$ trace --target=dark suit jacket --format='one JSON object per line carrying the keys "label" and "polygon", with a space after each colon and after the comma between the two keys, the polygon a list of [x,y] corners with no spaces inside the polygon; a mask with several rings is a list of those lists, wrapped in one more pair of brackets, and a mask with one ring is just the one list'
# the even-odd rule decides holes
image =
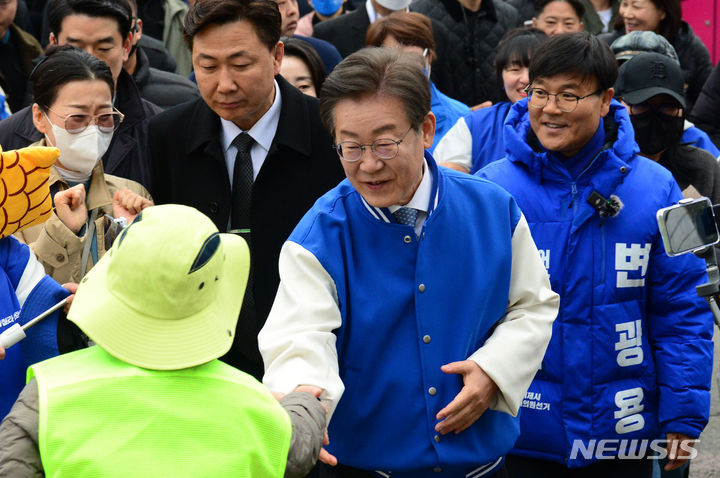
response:
{"label": "dark suit jacket", "polygon": [[371,25],[366,8],[362,7],[342,15],[336,18],[321,22],[315,25],[313,31],[313,36],[329,42],[335,46],[343,58],[366,46],[365,40],[367,28]]}
{"label": "dark suit jacket", "polygon": [[[279,284],[278,259],[281,247],[301,218],[320,196],[335,186],[344,176],[340,161],[332,147],[332,140],[322,126],[319,117],[317,99],[304,95],[278,75],[277,79],[282,99],[282,104],[277,132],[269,152],[254,182],[251,203],[251,258],[257,323],[238,322],[235,340],[231,350],[224,358],[226,362],[259,378],[263,372],[262,362],[257,347],[257,334],[267,318]],[[219,117],[201,98],[170,109],[156,116],[150,123],[150,153],[154,182],[151,190],[156,204],[177,203],[194,207],[210,217],[221,232],[227,229],[231,208],[231,186],[220,140],[222,129]]]}

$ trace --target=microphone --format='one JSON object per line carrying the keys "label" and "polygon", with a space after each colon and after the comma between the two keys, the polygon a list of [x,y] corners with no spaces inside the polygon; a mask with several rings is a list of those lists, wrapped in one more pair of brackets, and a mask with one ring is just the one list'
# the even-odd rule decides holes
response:
{"label": "microphone", "polygon": [[618,195],[610,195],[609,200],[596,191],[593,191],[588,197],[587,201],[593,208],[597,210],[600,216],[604,218],[617,216],[620,211],[624,206]]}

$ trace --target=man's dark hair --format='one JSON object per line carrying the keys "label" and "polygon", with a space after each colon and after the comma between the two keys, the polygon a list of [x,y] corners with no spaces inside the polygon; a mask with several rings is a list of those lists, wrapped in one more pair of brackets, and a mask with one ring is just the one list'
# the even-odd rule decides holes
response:
{"label": "man's dark hair", "polygon": [[101,60],[82,50],[70,45],[50,45],[46,50],[46,56],[35,68],[30,77],[34,95],[34,101],[45,111],[54,103],[61,87],[68,83],[75,81],[97,80],[106,82],[110,89],[111,96],[114,96],[114,81],[109,67]]}
{"label": "man's dark hair", "polygon": [[192,49],[193,38],[205,28],[211,25],[221,25],[238,21],[246,21],[253,25],[255,32],[260,40],[270,51],[277,43],[281,35],[282,18],[276,3],[271,0],[202,0],[195,2],[186,15],[184,22],[184,37],[188,47]]}
{"label": "man's dark hair", "polygon": [[311,44],[302,39],[290,37],[284,37],[280,39],[284,44],[284,57],[293,57],[297,58],[304,63],[310,72],[314,88],[318,95],[327,76],[325,68],[321,58]]}
{"label": "man's dark hair", "polygon": [[334,110],[338,102],[348,99],[357,100],[375,95],[396,98],[403,104],[406,115],[413,129],[419,130],[430,108],[431,102],[429,81],[415,55],[401,53],[394,49],[382,48],[365,48],[352,54],[339,64],[327,78],[320,93],[320,114],[324,127],[334,136],[335,132]]}
{"label": "man's dark hair", "polygon": [[106,17],[114,19],[117,23],[119,32],[124,43],[128,35],[132,24],[132,10],[127,0],[54,0],[49,8],[48,15],[48,22],[51,33],[57,38],[61,30],[62,22],[67,16],[74,15],[85,15],[91,17]]}
{"label": "man's dark hair", "polygon": [[536,16],[541,14],[547,5],[553,2],[564,2],[569,4],[574,10],[581,21],[585,13],[585,8],[583,4],[578,0],[536,0],[534,3],[537,14]]}
{"label": "man's dark hair", "polygon": [[549,78],[561,75],[579,76],[583,82],[596,80],[598,89],[604,91],[614,86],[618,73],[617,63],[612,52],[607,44],[588,32],[579,32],[554,35],[540,45],[531,59],[529,67],[529,79],[531,84],[538,78]]}

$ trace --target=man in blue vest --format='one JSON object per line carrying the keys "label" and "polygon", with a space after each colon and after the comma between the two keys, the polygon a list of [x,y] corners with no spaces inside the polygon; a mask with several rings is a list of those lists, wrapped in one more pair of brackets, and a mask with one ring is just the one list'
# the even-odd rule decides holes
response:
{"label": "man in blue vest", "polygon": [[430,111],[430,84],[414,57],[389,49],[365,49],[351,55],[337,67],[324,84],[320,103],[322,122],[335,138],[337,153],[348,178],[317,201],[284,244],[279,261],[281,283],[270,316],[258,339],[266,368],[264,381],[271,390],[287,393],[301,386],[314,387],[333,415],[329,427],[330,445],[323,460],[339,467],[321,472],[339,476],[452,477],[502,476],[503,456],[512,446],[518,434],[517,411],[545,351],[558,302],[522,214],[509,194],[489,182],[439,167],[425,150],[432,144],[436,119]]}
{"label": "man in blue vest", "polygon": [[[617,68],[614,56],[606,44],[586,32],[556,35],[538,47],[529,63],[529,98],[512,105],[504,129],[507,158],[487,166],[477,174],[497,182],[515,197],[530,226],[533,238],[546,260],[553,290],[561,295],[561,306],[543,364],[529,389],[521,415],[521,434],[506,464],[512,477],[642,478],[651,476],[653,462],[648,456],[659,450],[671,460],[666,469],[676,468],[693,455],[693,443],[708,422],[713,349],[713,320],[709,309],[694,288],[705,280],[704,262],[693,256],[667,257],[656,222],[656,210],[677,203],[683,196],[670,171],[640,155],[626,108],[613,99]],[[663,76],[668,73],[662,68],[651,68],[649,74]]]}

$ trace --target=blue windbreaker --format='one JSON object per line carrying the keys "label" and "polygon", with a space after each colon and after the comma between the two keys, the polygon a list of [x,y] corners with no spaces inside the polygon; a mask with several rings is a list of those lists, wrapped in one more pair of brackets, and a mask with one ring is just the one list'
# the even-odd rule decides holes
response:
{"label": "blue windbreaker", "polygon": [[[549,272],[552,288],[561,296],[561,307],[542,366],[526,395],[521,412],[521,435],[511,453],[565,463],[569,467],[586,466],[596,458],[591,440],[612,439],[611,446],[624,446],[615,440],[663,437],[669,431],[697,437],[708,422],[713,351],[711,314],[706,303],[696,295],[695,286],[706,281],[704,263],[693,255],[667,257],[656,223],[656,211],[683,198],[671,174],[656,163],[637,154],[632,125],[624,107],[614,100],[605,119],[606,143],[590,165],[574,179],[562,163],[544,153],[530,128],[526,99],[515,104],[507,117],[504,133],[508,158],[492,163],[477,174],[504,186],[515,198],[529,224],[534,239]],[[608,198],[615,194],[625,205],[615,217],[602,218],[586,200],[593,190]]]}

